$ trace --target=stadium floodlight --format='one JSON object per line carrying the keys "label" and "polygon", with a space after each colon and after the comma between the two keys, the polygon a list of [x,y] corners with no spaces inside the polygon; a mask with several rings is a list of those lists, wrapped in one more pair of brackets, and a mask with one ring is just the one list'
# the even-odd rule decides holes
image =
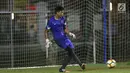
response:
{"label": "stadium floodlight", "polygon": [[112,3],[110,1],[110,11],[112,11]]}
{"label": "stadium floodlight", "polygon": [[11,17],[13,21],[14,19],[14,13],[11,13]]}

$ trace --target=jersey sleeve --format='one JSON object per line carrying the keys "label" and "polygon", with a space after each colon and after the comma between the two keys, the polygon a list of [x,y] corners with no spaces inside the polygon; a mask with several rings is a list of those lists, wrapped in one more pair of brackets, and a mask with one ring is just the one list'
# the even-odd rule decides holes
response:
{"label": "jersey sleeve", "polygon": [[48,30],[51,29],[51,21],[49,19],[46,26],[46,30],[47,28]]}
{"label": "jersey sleeve", "polygon": [[64,30],[67,25],[65,17],[64,16],[64,20],[63,29],[64,27]]}

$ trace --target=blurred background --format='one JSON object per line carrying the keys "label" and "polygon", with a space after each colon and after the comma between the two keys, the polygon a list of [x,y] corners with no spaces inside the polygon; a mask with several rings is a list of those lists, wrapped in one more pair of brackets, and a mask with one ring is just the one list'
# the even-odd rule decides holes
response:
{"label": "blurred background", "polygon": [[[53,41],[53,45],[48,49],[48,53],[47,55],[47,50],[45,48],[44,29],[46,25],[49,18],[53,15],[54,15],[54,8],[58,5],[62,5],[65,9],[65,18],[66,16],[68,26],[70,31],[76,34],[77,38],[76,40],[72,40],[75,46],[75,52],[82,62],[87,63],[103,63],[107,60],[111,58],[115,59],[118,62],[125,62],[130,61],[130,28],[130,0],[108,0],[104,2],[106,0],[0,0],[0,68],[22,67],[42,66],[53,65],[59,65],[61,64],[63,59],[66,55],[66,53],[63,49],[59,48]],[[109,10],[110,6],[110,1],[112,4],[112,10]],[[69,64],[75,64],[76,62],[72,60]],[[53,39],[50,32],[50,37],[52,41]],[[121,4],[120,6],[119,3],[125,3],[125,5]],[[46,57],[48,54],[48,58]]]}

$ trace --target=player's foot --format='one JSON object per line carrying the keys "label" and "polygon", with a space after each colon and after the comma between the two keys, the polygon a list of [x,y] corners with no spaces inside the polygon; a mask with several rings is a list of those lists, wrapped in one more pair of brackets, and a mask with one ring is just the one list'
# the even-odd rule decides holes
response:
{"label": "player's foot", "polygon": [[84,71],[86,65],[83,63],[82,63],[81,67]]}
{"label": "player's foot", "polygon": [[68,73],[71,72],[64,69],[59,69],[59,73],[60,72]]}

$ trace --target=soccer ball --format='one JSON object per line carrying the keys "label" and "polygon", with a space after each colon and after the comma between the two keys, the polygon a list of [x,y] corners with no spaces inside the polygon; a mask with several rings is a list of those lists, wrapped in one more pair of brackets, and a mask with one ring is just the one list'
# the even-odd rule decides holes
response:
{"label": "soccer ball", "polygon": [[111,59],[106,62],[108,63],[106,63],[108,68],[114,68],[116,65],[116,61],[113,59]]}

